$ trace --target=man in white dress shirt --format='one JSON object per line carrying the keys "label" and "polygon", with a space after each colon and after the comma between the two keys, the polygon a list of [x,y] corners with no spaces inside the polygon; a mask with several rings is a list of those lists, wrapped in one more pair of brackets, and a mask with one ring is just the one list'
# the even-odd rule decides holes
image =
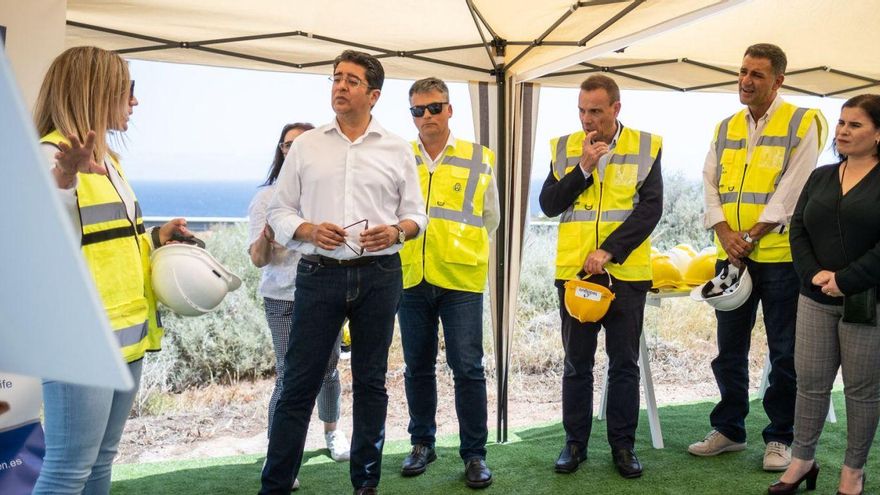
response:
{"label": "man in white dress shirt", "polygon": [[353,431],[350,466],[351,481],[356,494],[378,494],[388,397],[385,389],[388,349],[392,338],[394,319],[403,287],[399,252],[405,241],[424,233],[427,223],[413,152],[405,140],[384,130],[370,113],[379,98],[385,74],[379,60],[365,53],[347,50],[334,60],[331,104],[337,118],[331,123],[303,134],[291,147],[278,180],[278,190],[269,207],[269,222],[279,243],[290,245],[304,254],[297,270],[296,295],[282,395],[277,403],[260,494],[288,494],[300,467],[309,421],[332,348],[345,318],[349,318],[352,344],[353,406]]}

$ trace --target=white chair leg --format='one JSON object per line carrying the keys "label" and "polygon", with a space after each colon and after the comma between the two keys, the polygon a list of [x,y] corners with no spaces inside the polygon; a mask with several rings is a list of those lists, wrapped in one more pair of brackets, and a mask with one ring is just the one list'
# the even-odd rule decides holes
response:
{"label": "white chair leg", "polygon": [[602,393],[598,412],[597,416],[597,420],[604,421],[606,416],[607,404],[608,382],[608,366],[607,362],[603,372],[602,383]]}
{"label": "white chair leg", "polygon": [[769,356],[769,352],[765,357],[764,366],[761,382],[757,395],[759,399],[763,399],[765,392],[769,385],[769,375],[771,371],[771,364]]}
{"label": "white chair leg", "polygon": [[649,424],[652,440],[652,444],[655,449],[663,449],[664,445],[655,394],[654,395],[653,380],[649,360],[649,356],[646,343],[645,333],[643,330],[640,340],[640,354],[639,359],[641,382],[644,390],[646,406],[648,414]]}
{"label": "white chair leg", "polygon": [[[758,391],[758,398],[763,399],[764,395],[769,384],[769,375],[772,367],[770,362],[769,355],[765,356],[765,361],[761,384]],[[830,423],[836,423],[837,421],[836,414],[832,398],[829,402],[829,409],[826,416],[826,421]]]}

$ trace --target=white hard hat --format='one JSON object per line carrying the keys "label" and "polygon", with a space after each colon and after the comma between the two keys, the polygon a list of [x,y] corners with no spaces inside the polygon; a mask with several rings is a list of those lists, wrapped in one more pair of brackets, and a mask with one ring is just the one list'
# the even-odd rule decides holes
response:
{"label": "white hard hat", "polygon": [[180,243],[166,245],[153,251],[151,257],[153,290],[158,300],[178,314],[185,316],[199,316],[216,309],[227,293],[239,289],[242,280],[226,268],[204,249],[188,244]]}
{"label": "white hard hat", "polygon": [[748,299],[752,290],[752,281],[745,264],[741,270],[732,264],[728,264],[722,268],[720,273],[710,280],[703,284],[694,288],[690,294],[692,299],[698,301],[704,301],[717,310],[724,311],[732,311],[743,305]]}

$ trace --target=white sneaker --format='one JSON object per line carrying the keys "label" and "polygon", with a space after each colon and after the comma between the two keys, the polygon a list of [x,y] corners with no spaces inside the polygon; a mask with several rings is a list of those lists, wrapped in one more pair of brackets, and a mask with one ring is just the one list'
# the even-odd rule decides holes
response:
{"label": "white sneaker", "polygon": [[785,471],[789,466],[791,462],[791,450],[789,446],[779,442],[772,441],[767,444],[763,459],[763,469],[766,471],[778,472],[779,471]]}
{"label": "white sneaker", "polygon": [[350,444],[343,431],[339,429],[324,433],[327,448],[330,452],[330,456],[334,461],[341,462],[348,461],[350,458]]}
{"label": "white sneaker", "polygon": [[299,478],[295,478],[292,484],[291,491],[297,491],[300,487],[300,483],[298,479]]}

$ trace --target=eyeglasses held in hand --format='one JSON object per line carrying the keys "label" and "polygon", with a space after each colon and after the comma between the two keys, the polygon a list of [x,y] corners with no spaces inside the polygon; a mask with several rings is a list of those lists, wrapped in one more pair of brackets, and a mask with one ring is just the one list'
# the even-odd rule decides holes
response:
{"label": "eyeglasses held in hand", "polygon": [[[343,230],[355,229],[362,224],[363,224],[359,231],[355,231],[359,234],[362,231],[369,229],[368,219],[364,219],[353,223],[347,226],[343,227]],[[362,256],[365,251],[363,247],[358,244],[353,245],[346,240],[344,240],[345,245],[353,252],[358,256]]]}
{"label": "eyeglasses held in hand", "polygon": [[278,144],[278,148],[284,153],[288,152],[291,147],[293,143],[293,141],[286,141]]}
{"label": "eyeglasses held in hand", "polygon": [[425,113],[426,109],[433,115],[439,114],[443,110],[443,105],[448,104],[448,102],[435,102],[425,105],[417,105],[410,107],[410,111],[413,117],[423,117]]}
{"label": "eyeglasses held in hand", "polygon": [[355,89],[363,85],[368,89],[369,89],[368,83],[360,79],[352,76],[346,77],[341,74],[335,74],[328,78],[333,84],[334,86],[344,83],[351,89]]}

